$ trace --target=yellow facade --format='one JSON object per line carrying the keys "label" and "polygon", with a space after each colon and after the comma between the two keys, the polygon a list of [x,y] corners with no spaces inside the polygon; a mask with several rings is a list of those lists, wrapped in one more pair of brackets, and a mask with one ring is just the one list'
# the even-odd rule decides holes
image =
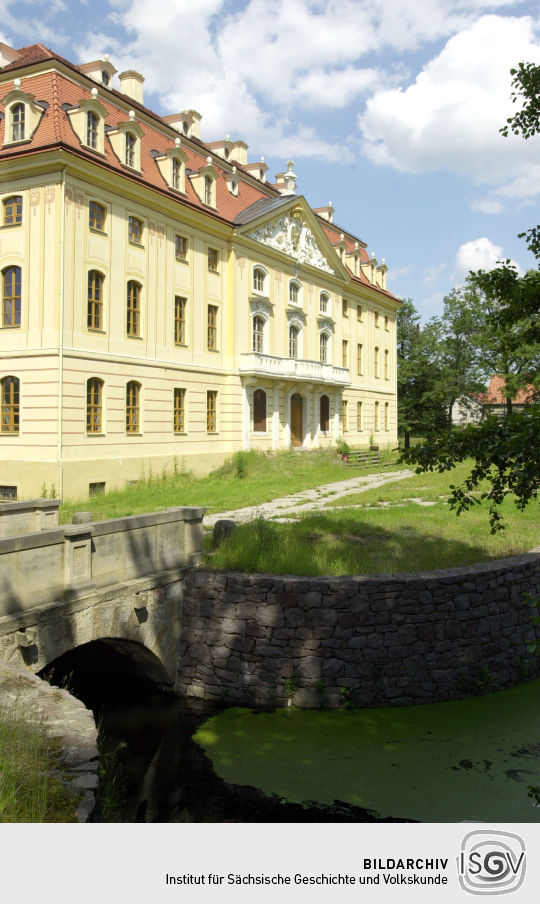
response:
{"label": "yellow facade", "polygon": [[[14,197],[21,199],[19,222],[3,219],[0,229],[0,269],[3,281],[0,378],[3,405],[0,457],[2,493],[22,499],[53,492],[68,499],[123,486],[146,475],[182,467],[203,473],[240,449],[270,450],[332,446],[341,435],[354,446],[396,444],[396,299],[384,289],[385,267],[357,259],[341,232],[333,242],[331,220],[312,211],[302,196],[261,183],[260,216],[252,205],[257,179],[239,164],[234,170],[213,152],[212,171],[224,180],[239,179],[238,196],[251,190],[245,211],[235,218],[213,215],[212,204],[196,206],[143,180],[133,181],[120,167],[115,170],[58,143],[36,153],[0,154],[0,205]],[[141,136],[153,128],[173,145],[174,128],[142,108],[137,113]],[[128,108],[134,99],[117,95],[106,103]],[[183,138],[182,147],[201,154],[200,143]],[[23,89],[30,94],[33,66],[27,66]],[[14,76],[11,67],[0,75],[10,89]],[[18,380],[18,410],[15,415],[12,377]],[[194,192],[205,178],[204,155]],[[89,76],[77,75],[88,93]],[[52,59],[48,72],[62,66]]]}

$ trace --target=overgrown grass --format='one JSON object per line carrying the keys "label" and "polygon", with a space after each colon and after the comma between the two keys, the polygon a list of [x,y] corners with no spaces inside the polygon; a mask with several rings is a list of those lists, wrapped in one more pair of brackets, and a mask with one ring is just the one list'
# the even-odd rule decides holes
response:
{"label": "overgrown grass", "polygon": [[58,744],[47,733],[39,718],[29,720],[28,713],[23,714],[22,702],[13,704],[0,712],[0,823],[76,822],[76,808],[80,795],[69,793],[61,779],[62,772]]}
{"label": "overgrown grass", "polygon": [[[255,452],[237,452],[226,464],[204,477],[197,478],[179,468],[156,475],[148,475],[134,486],[88,500],[68,501],[61,506],[59,516],[61,523],[70,521],[74,511],[82,510],[91,511],[94,521],[143,513],[180,505],[205,506],[208,514],[269,501],[277,496],[286,495],[355,476],[370,470],[342,463],[333,449],[306,453],[283,452],[273,455]],[[371,470],[383,470],[390,464],[395,468],[396,453],[381,453],[381,465]]]}
{"label": "overgrown grass", "polygon": [[[423,571],[482,562],[527,551],[540,543],[540,523],[537,504],[533,502],[521,513],[509,497],[502,508],[507,530],[491,535],[485,504],[481,504],[458,518],[446,501],[449,483],[459,480],[459,474],[423,474],[358,495],[357,502],[361,502],[366,508],[333,510],[331,506],[347,504],[352,499],[329,500],[327,510],[316,514],[305,514],[297,523],[276,523],[261,521],[239,527],[235,533],[216,550],[211,549],[209,541],[203,565],[219,569],[315,576]],[[406,501],[409,496],[436,503],[426,507]],[[388,507],[379,507],[380,502],[391,503]]]}

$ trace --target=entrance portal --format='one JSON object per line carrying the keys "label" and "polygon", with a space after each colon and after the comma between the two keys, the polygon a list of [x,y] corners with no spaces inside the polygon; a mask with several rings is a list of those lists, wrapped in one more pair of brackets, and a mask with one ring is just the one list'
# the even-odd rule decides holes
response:
{"label": "entrance portal", "polygon": [[301,446],[303,442],[303,402],[302,397],[296,393],[292,395],[290,403],[290,417],[291,439],[292,445],[295,447]]}

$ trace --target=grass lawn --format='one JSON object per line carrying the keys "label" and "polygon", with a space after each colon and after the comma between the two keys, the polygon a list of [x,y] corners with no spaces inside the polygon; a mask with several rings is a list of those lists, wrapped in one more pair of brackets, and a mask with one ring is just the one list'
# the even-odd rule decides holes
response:
{"label": "grass lawn", "polygon": [[[205,477],[196,478],[186,472],[166,473],[142,480],[134,486],[91,499],[64,502],[60,509],[59,518],[61,523],[70,522],[74,511],[91,511],[94,521],[154,511],[172,506],[205,506],[208,514],[266,502],[278,496],[290,494],[365,473],[366,469],[342,463],[334,449],[307,453],[283,452],[273,456],[253,452],[236,453],[230,462]],[[391,464],[393,469],[397,469],[395,453],[381,453],[381,465],[372,470],[384,470],[385,465]]]}
{"label": "grass lawn", "polygon": [[[258,522],[239,527],[235,534],[214,551],[208,542],[204,565],[219,569],[304,575],[337,575],[420,571],[477,563],[530,550],[540,543],[540,521],[538,504],[533,502],[521,513],[509,497],[502,507],[507,530],[491,535],[486,505],[481,504],[457,517],[447,504],[449,483],[458,483],[468,471],[465,464],[452,472],[423,474],[338,500],[328,498],[325,510],[315,514],[305,514],[298,522],[284,523]],[[426,507],[409,499],[419,499],[433,504]],[[341,508],[357,503],[363,508]]]}
{"label": "grass lawn", "polygon": [[538,723],[540,680],[494,694],[439,704],[404,707],[324,711],[281,709],[269,713],[232,707],[207,722],[195,733],[195,740],[203,746],[217,774],[229,783],[254,786],[289,801],[331,804],[338,799],[374,811],[382,816],[433,822],[485,821],[492,822],[540,822],[540,812],[528,788],[540,786],[540,731]]}

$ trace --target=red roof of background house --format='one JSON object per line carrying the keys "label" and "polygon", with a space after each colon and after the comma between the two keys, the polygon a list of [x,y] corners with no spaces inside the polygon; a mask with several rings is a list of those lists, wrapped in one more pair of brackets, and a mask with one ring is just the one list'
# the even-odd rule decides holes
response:
{"label": "red roof of background house", "polygon": [[[481,404],[504,405],[506,402],[506,395],[504,394],[505,384],[505,378],[500,375],[493,375],[490,380],[488,390],[484,393],[479,393],[475,396]],[[512,400],[512,404],[524,404],[533,400],[534,387],[531,384],[517,391],[516,395]]]}

